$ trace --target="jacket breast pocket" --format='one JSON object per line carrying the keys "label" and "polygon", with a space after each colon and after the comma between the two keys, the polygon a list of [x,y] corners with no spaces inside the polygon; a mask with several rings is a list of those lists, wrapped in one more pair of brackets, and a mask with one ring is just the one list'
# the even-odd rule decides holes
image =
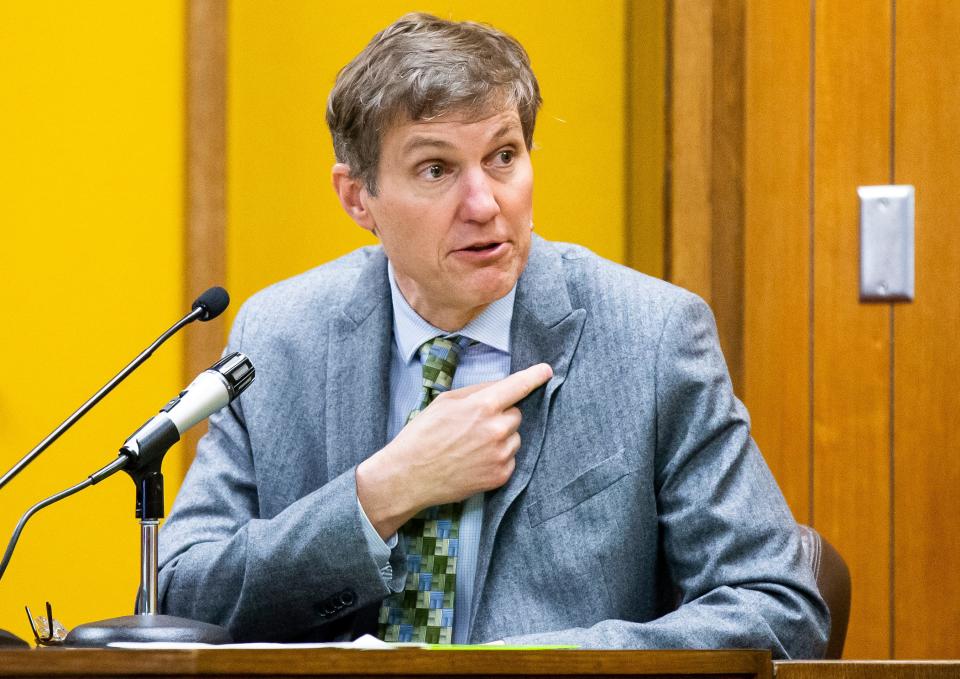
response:
{"label": "jacket breast pocket", "polygon": [[561,488],[529,504],[526,510],[531,526],[535,526],[574,508],[612,485],[634,470],[627,457],[625,450],[619,452],[603,460],[581,474]]}

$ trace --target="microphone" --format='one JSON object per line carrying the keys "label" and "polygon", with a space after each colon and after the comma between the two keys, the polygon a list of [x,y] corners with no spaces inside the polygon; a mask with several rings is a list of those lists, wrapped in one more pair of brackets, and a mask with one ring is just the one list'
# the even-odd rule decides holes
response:
{"label": "microphone", "polygon": [[[167,451],[185,431],[227,405],[239,396],[254,380],[255,370],[249,359],[241,353],[235,352],[223,358],[201,374],[125,441],[117,458],[79,483],[32,506],[20,519],[0,561],[0,580],[5,572],[26,523],[40,510],[97,483],[122,470],[130,475],[136,486],[136,514],[141,526],[141,582],[136,614],[79,626],[66,637],[65,644],[69,646],[105,646],[110,640],[135,641],[182,641],[186,639],[209,643],[227,643],[233,641],[228,632],[220,627],[186,619],[159,615],[158,596],[157,547],[159,520],[164,514],[162,460]],[[227,304],[226,294],[222,289],[205,298],[209,291],[195,302],[194,312],[187,316],[206,314],[211,318],[222,312]],[[27,646],[25,642],[0,629],[0,646]]]}
{"label": "microphone", "polygon": [[[182,433],[227,405],[243,392],[254,380],[255,370],[250,360],[240,352],[234,352],[219,361],[199,375],[193,382],[127,439],[120,450],[120,455],[110,463],[87,477],[84,481],[36,504],[23,515],[17,525],[0,562],[0,579],[4,574],[23,529],[30,518],[41,509],[100,482],[123,469],[133,477],[138,489],[138,515],[147,503],[151,512],[160,515],[140,517],[150,519],[162,517],[162,476],[158,471],[166,451],[180,439]],[[144,485],[143,480],[148,478],[153,481],[154,486]]]}
{"label": "microphone", "polygon": [[229,303],[229,294],[221,287],[212,287],[204,292],[193,302],[191,311],[165,332],[96,393],[0,478],[0,489],[4,486],[45,450],[119,384],[152,355],[155,350],[186,325],[197,320],[205,322],[214,319],[226,309]]}
{"label": "microphone", "polygon": [[220,360],[193,380],[189,385],[127,439],[119,451],[130,458],[136,466],[141,467],[148,464],[159,455],[163,455],[190,428],[227,405],[243,392],[254,380],[255,370],[250,360],[240,352],[235,352]]}
{"label": "microphone", "polygon": [[230,300],[229,295],[225,289],[219,286],[215,286],[207,290],[195,299],[191,306],[192,310],[202,309],[204,313],[197,318],[201,321],[205,322],[213,319],[220,315],[228,306]]}

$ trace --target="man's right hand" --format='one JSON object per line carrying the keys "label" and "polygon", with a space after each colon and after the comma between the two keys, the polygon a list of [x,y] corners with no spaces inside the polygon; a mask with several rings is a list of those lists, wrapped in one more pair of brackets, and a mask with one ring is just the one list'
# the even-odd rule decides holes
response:
{"label": "man's right hand", "polygon": [[522,416],[515,404],[548,381],[553,374],[549,364],[537,364],[498,381],[480,384],[443,393],[401,430],[389,444],[359,465],[356,471],[357,492],[361,506],[377,532],[386,539],[423,508],[462,500],[476,493],[498,488],[508,481],[514,469],[516,453],[521,443],[518,431]]}

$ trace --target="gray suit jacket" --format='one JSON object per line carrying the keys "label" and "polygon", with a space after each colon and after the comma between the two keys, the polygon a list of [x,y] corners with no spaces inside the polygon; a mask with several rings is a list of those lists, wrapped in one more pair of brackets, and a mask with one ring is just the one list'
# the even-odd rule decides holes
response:
{"label": "gray suit jacket", "polygon": [[[823,653],[829,617],[803,556],[794,520],[750,435],[747,413],[733,394],[709,308],[693,294],[596,257],[584,248],[535,239],[528,264],[518,284],[512,328],[512,371],[547,361],[555,376],[520,404],[522,445],[511,480],[486,496],[470,636],[476,643],[503,638],[512,643],[568,643],[607,648],[769,647],[778,657],[814,657]],[[223,624],[240,640],[342,639],[372,629],[378,603],[388,592],[365,541],[356,499],[354,466],[386,444],[392,312],[384,253],[369,247],[263,291],[246,302],[234,325],[228,349],[246,352],[257,368],[257,380],[236,402],[213,417],[161,536],[161,610]],[[395,578],[403,578],[404,562],[394,550]]]}

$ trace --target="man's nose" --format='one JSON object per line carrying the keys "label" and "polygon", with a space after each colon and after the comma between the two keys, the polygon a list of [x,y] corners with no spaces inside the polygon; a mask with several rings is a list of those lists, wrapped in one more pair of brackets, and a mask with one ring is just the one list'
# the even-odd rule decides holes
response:
{"label": "man's nose", "polygon": [[460,211],[460,218],[464,221],[480,223],[487,223],[501,213],[495,190],[495,183],[483,170],[478,168],[464,174]]}

